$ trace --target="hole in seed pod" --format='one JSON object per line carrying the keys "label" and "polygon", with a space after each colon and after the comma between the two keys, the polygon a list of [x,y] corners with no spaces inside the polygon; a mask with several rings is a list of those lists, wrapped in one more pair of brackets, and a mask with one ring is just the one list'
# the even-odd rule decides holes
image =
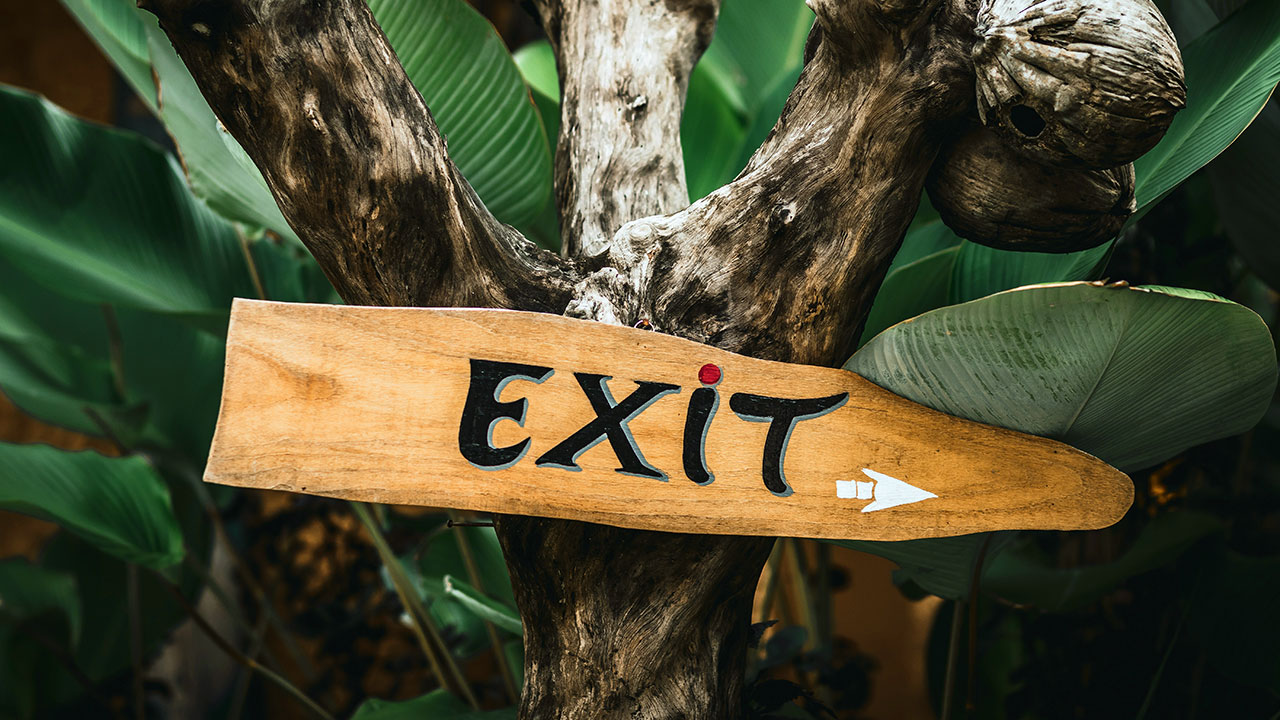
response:
{"label": "hole in seed pod", "polygon": [[1014,127],[1022,134],[1030,138],[1035,138],[1043,132],[1047,124],[1041,115],[1033,109],[1025,105],[1017,105],[1010,108],[1009,117]]}

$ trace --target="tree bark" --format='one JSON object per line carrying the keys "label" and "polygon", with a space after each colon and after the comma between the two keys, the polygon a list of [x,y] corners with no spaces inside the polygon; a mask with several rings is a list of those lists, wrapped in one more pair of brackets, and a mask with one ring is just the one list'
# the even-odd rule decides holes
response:
{"label": "tree bark", "polygon": [[[763,359],[835,366],[846,359],[908,224],[939,149],[978,120],[975,58],[1012,67],[1044,35],[1024,0],[808,0],[817,15],[801,77],[775,129],[736,180],[688,207],[678,126],[691,70],[712,36],[719,0],[535,0],[557,56],[563,99],[555,172],[565,258],[544,252],[493,218],[448,158],[444,140],[362,0],[141,0],[155,14],[218,116],[262,171],[284,214],[348,303],[499,307],[567,314],[612,323],[638,324]],[[525,679],[521,720],[731,718],[739,716],[753,586],[772,544],[769,539],[645,532],[538,518],[500,517],[497,526],[525,626]],[[1073,31],[1094,42],[1109,17],[1134,18],[1124,36],[1155,54],[1160,73],[1136,73],[1125,93],[1068,93],[1027,73],[1002,79],[999,108],[984,117],[999,130],[1031,106],[1054,131],[1096,118],[1122,118],[1105,137],[1117,155],[1091,148],[1090,166],[1116,167],[1152,135],[1122,99],[1177,106],[1181,69],[1142,0],[1053,0],[1053,46],[1034,46],[1036,68],[1061,60],[1071,81],[1113,88],[1115,47],[1071,44]],[[1107,104],[1097,113],[1072,105],[1101,97]],[[1022,138],[1011,143],[1027,153],[1041,147]]]}

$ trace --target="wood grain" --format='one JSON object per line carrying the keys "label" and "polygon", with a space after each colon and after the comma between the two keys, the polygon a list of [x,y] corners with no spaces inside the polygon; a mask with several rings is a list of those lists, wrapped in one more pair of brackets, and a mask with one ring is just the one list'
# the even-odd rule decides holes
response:
{"label": "wood grain", "polygon": [[[892,540],[946,536],[1005,529],[1091,529],[1119,520],[1132,501],[1132,486],[1125,475],[1095,458],[1058,442],[955,418],[907,401],[847,371],[757,360],[661,334],[537,313],[465,309],[373,308],[240,301],[233,307],[221,412],[205,480],[229,485],[310,493],[373,502],[425,505],[589,521],[630,528],[728,535],[765,535]],[[612,397],[622,403],[640,380],[678,385],[628,422],[636,444],[648,463],[669,475],[665,480],[618,473],[619,460],[608,442],[599,442],[578,457],[579,471],[537,465],[534,460],[597,417],[574,373],[606,374]],[[502,447],[532,438],[528,452],[506,470],[481,470],[459,451],[459,428],[470,382],[472,358],[550,367],[555,372],[543,382],[513,381],[500,391],[503,403],[528,398],[525,423],[500,420],[493,428],[492,445]],[[849,394],[847,402],[825,415],[797,422],[785,452],[785,475],[793,492],[785,498],[767,489],[761,475],[768,422],[746,422],[730,405],[737,393],[797,399]],[[721,368],[720,402],[706,435],[706,460],[715,480],[700,486],[684,475],[682,457],[686,413],[705,364]],[[938,497],[864,513],[872,499],[837,498],[837,481],[871,481],[864,468],[901,480]]]}

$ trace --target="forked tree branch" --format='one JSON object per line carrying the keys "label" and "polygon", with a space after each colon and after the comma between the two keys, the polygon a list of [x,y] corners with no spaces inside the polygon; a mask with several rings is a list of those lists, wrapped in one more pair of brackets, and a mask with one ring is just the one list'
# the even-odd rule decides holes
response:
{"label": "forked tree branch", "polygon": [[556,194],[562,222],[563,254],[597,256],[606,252],[613,234],[623,223],[637,218],[679,211],[689,204],[679,130],[691,71],[711,40],[720,0],[660,0],[653,2],[601,2],[597,0],[536,0],[536,5],[556,54],[561,87],[561,126],[556,155]]}
{"label": "forked tree branch", "polygon": [[[737,179],[681,212],[633,221],[620,229],[610,247],[610,266],[589,276],[579,287],[569,314],[615,322],[650,321],[657,329],[756,357],[823,365],[843,362],[850,354],[879,285],[915,211],[916,200],[941,147],[956,140],[978,120],[980,99],[985,120],[1006,136],[1008,149],[990,161],[1013,166],[996,183],[1033,176],[1015,166],[1048,162],[1105,169],[1064,173],[1055,180],[1080,187],[1089,201],[1074,208],[1099,220],[1075,218],[1085,229],[1055,246],[1041,238],[1020,238],[996,218],[971,218],[970,228],[998,228],[999,237],[968,231],[969,239],[1007,247],[1063,251],[1106,240],[1131,208],[1131,174],[1122,167],[1160,138],[1183,101],[1180,58],[1168,27],[1148,0],[808,0],[818,18],[806,50],[806,67],[773,132]],[[1002,78],[1000,106],[993,111],[974,83],[996,75]],[[978,213],[999,213],[1008,208],[997,201],[977,208]],[[1112,28],[1113,41],[1104,43],[1101,28]]]}
{"label": "forked tree branch", "polygon": [[[217,113],[263,171],[282,209],[347,301],[391,305],[482,305],[554,312],[627,325],[646,319],[659,330],[759,358],[824,365],[845,361],[932,170],[938,196],[965,202],[955,182],[986,161],[1009,164],[1048,162],[1077,168],[1071,176],[998,172],[996,184],[1078,182],[1085,187],[1087,212],[1112,214],[1128,208],[1128,161],[1161,134],[1181,100],[1181,68],[1167,28],[1148,0],[807,0],[817,15],[802,76],[773,132],[736,180],[688,207],[678,128],[690,71],[711,37],[718,0],[536,0],[558,58],[564,101],[555,180],[568,261],[537,252],[514,231],[494,221],[447,157],[444,141],[361,0],[143,0],[155,13]],[[650,533],[539,518],[504,517],[497,524],[525,623],[527,683],[520,717],[571,720],[619,716],[647,720],[738,715],[753,582],[770,549],[768,540]],[[1008,204],[983,203],[965,219],[973,240],[1018,245],[1009,227],[1041,227],[1034,222],[991,222]],[[1002,152],[984,153],[989,137],[961,143],[981,118],[1000,135]],[[1080,237],[1105,236],[1109,224],[1083,223]]]}
{"label": "forked tree branch", "polygon": [[154,13],[222,122],[262,171],[285,216],[347,302],[376,305],[463,306],[510,307],[559,313],[563,310],[577,273],[571,264],[539,249],[491,215],[448,157],[446,143],[363,0],[142,0],[141,6]]}
{"label": "forked tree branch", "polygon": [[819,19],[806,47],[806,66],[776,128],[736,180],[679,213],[634,221],[622,227],[614,242],[614,266],[631,268],[625,276],[598,271],[579,290],[592,301],[571,306],[585,316],[603,311],[625,319],[645,317],[661,330],[757,357],[815,364],[839,363],[847,357],[872,298],[914,212],[924,179],[939,147],[973,103],[973,76],[968,57],[974,15],[970,2],[921,2],[910,8],[878,7],[871,3],[812,0]]}

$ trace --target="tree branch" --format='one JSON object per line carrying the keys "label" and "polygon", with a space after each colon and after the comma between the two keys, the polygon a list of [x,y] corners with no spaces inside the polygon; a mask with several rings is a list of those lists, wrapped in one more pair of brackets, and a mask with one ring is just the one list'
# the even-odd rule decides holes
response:
{"label": "tree branch", "polygon": [[[806,66],[773,132],[737,179],[681,212],[632,221],[619,230],[610,248],[610,265],[581,282],[568,312],[574,316],[632,323],[644,318],[657,329],[755,357],[812,364],[837,364],[848,358],[880,283],[912,217],[922,186],[942,144],[955,140],[977,120],[980,102],[992,124],[1009,123],[1016,136],[1002,162],[1061,161],[1099,167],[1103,176],[1158,140],[1181,102],[1181,64],[1166,25],[1147,0],[809,0],[818,18],[806,50]],[[1097,218],[1077,218],[1088,245],[1127,215],[1127,176],[1122,168],[1101,188],[1115,197],[1090,199],[1082,211]],[[990,64],[1016,68],[998,111],[990,109]],[[1026,112],[1040,119],[1039,130],[1020,122]],[[1110,26],[1116,38],[1108,45],[1100,34]],[[1098,179],[1077,173],[1081,185]]]}
{"label": "tree branch", "polygon": [[[669,216],[637,220],[623,227],[616,236],[612,260],[621,273],[596,272],[581,287],[570,312],[589,317],[609,312],[627,321],[647,317],[658,329],[759,358],[829,365],[846,360],[875,292],[913,214],[926,175],[941,143],[974,105],[973,73],[967,56],[974,19],[970,3],[930,1],[892,13],[872,4],[813,1],[819,21],[807,44],[805,68],[774,131],[736,180],[681,212]],[[865,33],[857,31],[870,12],[879,13]]]}
{"label": "tree branch", "polygon": [[576,276],[572,265],[538,249],[489,213],[448,157],[445,140],[362,0],[332,0],[320,3],[295,0],[144,0],[139,4],[154,13],[218,116],[262,171],[283,212],[346,302],[375,305],[486,306],[562,312]]}
{"label": "tree branch", "polygon": [[615,230],[627,221],[646,216],[674,212],[689,204],[679,132],[690,73],[711,40],[720,0],[663,0],[659,2],[599,2],[595,0],[537,0],[536,5],[556,53],[561,85],[561,126],[556,155],[556,194],[560,212],[564,254],[595,256],[605,253]]}

